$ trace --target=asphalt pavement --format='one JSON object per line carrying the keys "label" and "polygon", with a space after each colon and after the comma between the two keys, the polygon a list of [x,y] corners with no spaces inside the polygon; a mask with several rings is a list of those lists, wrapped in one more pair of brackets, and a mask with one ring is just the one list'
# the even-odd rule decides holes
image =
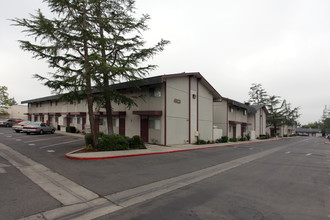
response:
{"label": "asphalt pavement", "polygon": [[166,147],[147,144],[148,149],[135,152],[125,151],[117,152],[103,152],[99,157],[92,153],[84,153],[81,160],[68,160],[64,155],[85,146],[82,136],[59,133],[43,135],[34,135],[16,134],[5,128],[0,128],[0,180],[2,187],[0,191],[0,218],[9,219],[27,218],[32,219],[141,219],[274,219],[329,219],[330,202],[330,148],[323,138],[304,137],[273,139],[264,142],[258,141],[208,145],[185,145]]}

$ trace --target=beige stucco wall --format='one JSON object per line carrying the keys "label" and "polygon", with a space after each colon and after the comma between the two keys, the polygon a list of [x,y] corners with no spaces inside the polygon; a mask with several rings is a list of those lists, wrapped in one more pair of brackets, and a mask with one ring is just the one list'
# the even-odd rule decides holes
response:
{"label": "beige stucco wall", "polygon": [[214,102],[213,105],[213,114],[214,126],[217,126],[217,128],[222,129],[223,133],[224,136],[228,136],[228,132],[227,125],[228,127],[227,114],[227,101],[223,100],[222,101]]}
{"label": "beige stucco wall", "polygon": [[[210,93],[200,81],[193,77],[189,79],[189,76],[182,77],[170,78],[166,80],[167,102],[167,145],[176,144],[182,144],[189,143],[189,133],[190,135],[190,142],[194,143],[198,140],[195,135],[197,130],[200,139],[207,140],[213,140],[213,97]],[[190,121],[190,132],[189,129],[189,119]],[[188,92],[190,87],[190,93]]]}
{"label": "beige stucco wall", "polygon": [[[197,117],[198,119],[197,113],[198,115],[198,102],[200,102],[200,93],[198,98],[197,96],[198,90],[201,90],[202,86],[197,85],[200,84],[196,78],[190,78],[190,90],[191,88],[190,94],[190,98],[188,94],[188,96],[190,99],[190,139],[191,143],[195,143],[198,140],[196,136],[195,137],[195,133],[199,130],[199,136],[202,140],[203,132],[201,134],[201,129],[197,129],[199,128],[197,127],[202,125],[198,124]],[[189,79],[188,82],[189,84]]]}
{"label": "beige stucco wall", "polygon": [[199,109],[198,113],[199,113],[198,117],[199,121],[198,123],[198,127],[200,138],[201,139],[208,141],[209,140],[213,140],[213,95],[201,84],[199,84],[198,94],[199,92],[198,103]]}
{"label": "beige stucco wall", "polygon": [[[233,121],[242,123],[246,123],[248,122],[247,117],[247,112],[244,116],[243,112],[247,110],[234,106],[232,106],[233,111],[231,113],[228,108],[228,124],[229,122],[229,121]],[[247,134],[249,125],[246,127],[246,131],[245,131],[242,136],[241,128],[242,130],[242,125],[238,123],[235,126],[230,124],[229,123],[228,136],[230,138],[234,137],[235,128],[236,130],[236,138],[241,138],[243,135],[243,137]],[[230,105],[227,107],[230,108]]]}
{"label": "beige stucco wall", "polygon": [[[182,144],[189,143],[189,137],[192,144],[196,141],[195,133],[198,129],[200,138],[206,140],[212,140],[213,136],[213,96],[205,86],[195,77],[184,76],[180,77],[166,78],[166,82],[160,84],[143,87],[140,91],[132,88],[119,91],[130,97],[143,95],[143,99],[135,99],[137,106],[133,106],[129,109],[124,105],[119,105],[112,103],[113,111],[126,112],[125,121],[125,135],[131,137],[135,135],[140,135],[141,117],[148,117],[152,119],[160,120],[160,127],[154,129],[149,127],[149,143],[154,143],[163,145]],[[38,113],[44,113],[44,121],[50,119],[50,123],[56,127],[60,125],[61,130],[65,130],[68,115],[64,114],[58,117],[58,123],[55,122],[55,116],[48,117],[47,113],[75,113],[86,112],[86,126],[85,124],[86,132],[90,132],[90,126],[86,100],[79,102],[70,103],[59,101],[46,102],[38,103],[38,108],[35,102],[29,105],[29,114]],[[71,115],[72,121],[71,126],[75,126],[81,132],[83,119],[82,115]],[[162,116],[142,116],[133,114],[133,111],[162,111]],[[99,131],[107,134],[107,127],[106,118],[102,113],[99,117],[103,120],[103,125],[99,125]],[[156,97],[150,96],[149,89],[155,87],[160,88],[161,92],[160,97]],[[105,112],[104,108],[99,109],[94,105],[94,112]],[[114,132],[119,134],[119,127],[114,127]],[[32,115],[32,120],[36,117],[40,120],[40,115]],[[81,124],[77,123],[77,118],[80,118]],[[166,112],[165,109],[165,91],[166,93]],[[165,116],[166,118],[166,132],[165,129]],[[167,137],[165,142],[165,132]],[[118,116],[113,117],[118,119]],[[194,96],[200,95],[194,98]]]}
{"label": "beige stucco wall", "polygon": [[[112,102],[113,111],[126,111],[125,124],[125,136],[131,137],[135,135],[140,135],[140,126],[141,116],[133,114],[133,111],[162,111],[164,115],[163,108],[164,104],[164,93],[162,84],[159,84],[148,87],[144,87],[140,90],[128,89],[121,92],[130,97],[143,96],[143,98],[138,98],[134,99],[137,106],[133,105],[130,109],[124,105],[118,105]],[[149,116],[149,118],[153,118],[160,119],[160,129],[149,129],[149,143],[164,144],[164,135],[162,131],[163,127],[163,116]],[[149,95],[149,88],[155,88],[157,87],[161,89],[161,97],[153,97]],[[103,116],[105,124],[102,128],[102,130],[105,134],[107,131],[106,120],[104,116]],[[114,127],[114,133],[119,133],[119,127]],[[101,109],[99,110],[105,112],[105,109]],[[101,125],[100,130],[101,132]]]}
{"label": "beige stucco wall", "polygon": [[27,120],[28,118],[26,114],[27,112],[28,114],[28,106],[24,105],[13,105],[5,108],[6,107],[1,108],[5,111],[8,112],[8,115],[1,115],[1,118],[9,118],[20,119]]}
{"label": "beige stucco wall", "polygon": [[168,78],[166,81],[166,90],[167,96],[166,94],[167,101],[166,99],[167,107],[167,129],[166,133],[167,137],[166,145],[177,144],[183,144],[188,143],[189,137],[189,77],[178,77],[176,78]]}
{"label": "beige stucco wall", "polygon": [[258,137],[261,135],[265,135],[267,133],[266,122],[266,118],[267,116],[265,111],[263,108],[259,108],[256,113],[248,115],[248,123],[251,123],[251,126],[249,126],[249,130],[254,131],[255,131],[255,136]]}

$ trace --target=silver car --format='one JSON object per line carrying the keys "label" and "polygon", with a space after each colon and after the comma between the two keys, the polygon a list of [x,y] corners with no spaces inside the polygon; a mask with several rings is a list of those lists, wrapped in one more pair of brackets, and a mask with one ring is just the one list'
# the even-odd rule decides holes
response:
{"label": "silver car", "polygon": [[23,121],[17,124],[12,126],[13,130],[18,133],[22,131],[24,126],[26,126],[32,122],[29,121]]}
{"label": "silver car", "polygon": [[16,124],[16,121],[13,119],[0,119],[0,126],[11,127],[15,124]]}
{"label": "silver car", "polygon": [[41,134],[41,135],[45,133],[55,133],[55,128],[43,122],[31,122],[31,123],[23,127],[22,131],[28,134],[34,133]]}

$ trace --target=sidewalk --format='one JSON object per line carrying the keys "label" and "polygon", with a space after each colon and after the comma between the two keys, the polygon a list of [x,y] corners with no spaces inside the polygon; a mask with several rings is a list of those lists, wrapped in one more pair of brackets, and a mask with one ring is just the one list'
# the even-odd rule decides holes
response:
{"label": "sidewalk", "polygon": [[254,143],[259,143],[278,140],[282,138],[271,138],[273,139],[261,140],[257,140],[241,142],[236,142],[220,143],[201,145],[195,145],[189,144],[185,145],[163,146],[156,145],[146,144],[147,149],[130,150],[114,151],[107,151],[80,153],[74,153],[80,150],[73,151],[66,154],[66,158],[74,160],[93,160],[110,159],[126,157],[131,157],[151,155],[157,154],[174,153],[188,151],[204,149],[216,148],[221,147],[239,145],[244,145]]}

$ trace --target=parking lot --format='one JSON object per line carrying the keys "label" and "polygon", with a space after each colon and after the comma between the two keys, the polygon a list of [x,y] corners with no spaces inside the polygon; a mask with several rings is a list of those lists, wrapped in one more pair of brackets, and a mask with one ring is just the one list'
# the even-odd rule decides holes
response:
{"label": "parking lot", "polygon": [[17,133],[11,128],[4,127],[0,127],[0,136],[1,142],[26,155],[33,159],[40,160],[48,160],[56,157],[65,160],[64,155],[69,152],[84,147],[84,140],[83,136],[76,135],[74,136],[69,135],[62,132],[55,132],[55,134],[42,134],[44,135],[34,134],[28,135],[24,133]]}

